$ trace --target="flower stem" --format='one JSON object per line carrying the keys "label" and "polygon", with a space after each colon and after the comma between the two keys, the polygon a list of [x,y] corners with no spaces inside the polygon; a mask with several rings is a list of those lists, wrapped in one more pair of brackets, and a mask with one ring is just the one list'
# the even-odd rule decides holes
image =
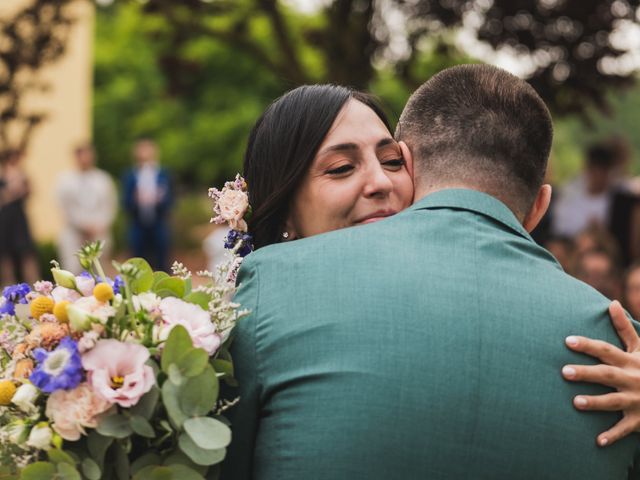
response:
{"label": "flower stem", "polygon": [[95,258],[93,262],[96,271],[102,280],[102,282],[106,282],[107,277],[106,276],[104,271],[98,258]]}

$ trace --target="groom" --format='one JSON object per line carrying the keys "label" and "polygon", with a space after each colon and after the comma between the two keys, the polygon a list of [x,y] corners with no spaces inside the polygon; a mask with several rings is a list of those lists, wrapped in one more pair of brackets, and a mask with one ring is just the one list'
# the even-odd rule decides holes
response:
{"label": "groom", "polygon": [[552,140],[551,115],[530,85],[492,66],[469,65],[448,69],[433,77],[414,93],[401,116],[397,134],[409,147],[404,154],[413,156],[417,201],[412,207],[388,220],[264,249],[248,257],[241,271],[238,301],[253,313],[239,324],[233,350],[242,396],[234,414],[234,438],[224,470],[225,479],[332,479],[627,479],[638,440],[630,437],[603,451],[594,444],[593,436],[615,422],[615,413],[580,414],[570,404],[575,393],[603,393],[604,387],[569,384],[558,374],[562,365],[584,361],[564,347],[562,339],[576,331],[617,344],[607,316],[608,299],[564,273],[553,258],[528,236],[548,208],[551,187],[542,184]]}

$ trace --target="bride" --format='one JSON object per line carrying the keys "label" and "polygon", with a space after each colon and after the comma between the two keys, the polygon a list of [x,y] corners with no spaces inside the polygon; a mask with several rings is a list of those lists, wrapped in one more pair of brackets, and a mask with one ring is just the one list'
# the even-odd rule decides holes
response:
{"label": "bride", "polygon": [[[408,146],[394,140],[388,120],[382,109],[370,95],[332,84],[297,87],[273,102],[258,120],[250,134],[244,160],[244,176],[250,187],[249,198],[253,210],[249,228],[257,248],[381,220],[411,205],[413,198],[412,167],[405,161]],[[610,309],[613,324],[627,347],[627,353],[607,343],[580,337],[569,337],[566,341],[568,347],[598,358],[608,365],[584,366],[576,365],[564,366],[562,373],[567,380],[594,382],[617,388],[618,392],[593,397],[578,395],[573,404],[580,410],[622,410],[624,417],[614,427],[598,436],[598,445],[609,445],[640,428],[640,356],[633,352],[640,351],[640,340],[618,302],[612,302]]]}

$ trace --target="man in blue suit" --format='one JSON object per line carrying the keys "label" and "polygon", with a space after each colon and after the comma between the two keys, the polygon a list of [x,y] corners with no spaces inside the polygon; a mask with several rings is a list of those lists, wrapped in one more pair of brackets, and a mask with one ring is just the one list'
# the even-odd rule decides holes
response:
{"label": "man in blue suit", "polygon": [[579,413],[570,402],[577,393],[600,394],[611,390],[600,386],[570,384],[559,375],[563,365],[582,363],[586,360],[563,346],[564,338],[577,332],[619,345],[607,315],[609,300],[585,284],[565,274],[555,259],[529,236],[548,208],[552,188],[542,184],[552,141],[552,121],[545,104],[527,83],[500,69],[485,65],[466,65],[441,71],[413,94],[400,119],[396,137],[406,143],[404,158],[414,157],[416,201],[412,207],[384,221],[263,248],[248,256],[240,271],[237,301],[252,313],[238,323],[232,353],[240,386],[240,402],[232,411],[233,439],[223,471],[224,479],[293,480],[531,479],[596,480],[638,478],[634,461],[640,444],[634,435],[602,450],[594,441],[594,436],[617,421],[616,412]]}
{"label": "man in blue suit", "polygon": [[154,269],[168,271],[168,259],[170,240],[169,213],[173,198],[170,178],[168,172],[159,166],[157,146],[153,140],[145,138],[136,142],[132,152],[136,163],[136,168],[127,173],[123,181],[124,193],[124,206],[130,217],[129,236],[129,243],[133,256],[146,258]]}

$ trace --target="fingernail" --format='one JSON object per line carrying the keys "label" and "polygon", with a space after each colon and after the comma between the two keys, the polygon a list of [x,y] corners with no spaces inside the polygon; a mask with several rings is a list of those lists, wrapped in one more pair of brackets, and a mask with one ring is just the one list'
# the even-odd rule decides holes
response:
{"label": "fingernail", "polygon": [[567,366],[566,366],[562,368],[562,372],[565,377],[572,378],[576,375],[576,371],[574,368]]}
{"label": "fingernail", "polygon": [[600,447],[601,446],[606,446],[608,444],[609,440],[607,438],[603,438],[599,440]]}
{"label": "fingernail", "polygon": [[575,406],[584,407],[587,405],[587,400],[583,397],[576,397],[574,401]]}
{"label": "fingernail", "polygon": [[566,338],[566,344],[572,346],[577,346],[578,344],[578,338],[575,336],[570,336]]}

